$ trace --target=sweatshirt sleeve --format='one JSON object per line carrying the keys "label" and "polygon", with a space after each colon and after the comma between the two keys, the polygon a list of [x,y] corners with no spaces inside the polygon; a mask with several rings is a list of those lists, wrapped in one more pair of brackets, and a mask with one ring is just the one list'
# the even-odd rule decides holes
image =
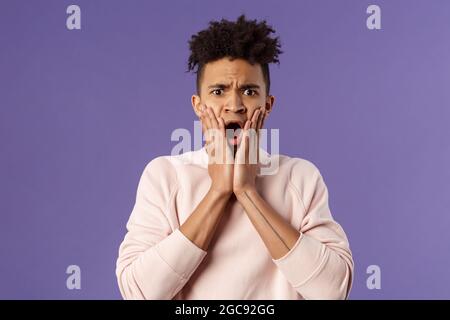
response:
{"label": "sweatshirt sleeve", "polygon": [[299,232],[300,236],[297,242],[285,256],[273,261],[280,269],[290,283],[301,296],[306,299],[347,299],[352,285],[354,264],[347,237],[343,229],[333,218],[328,205],[328,191],[321,174],[314,164],[302,158],[293,168],[291,176],[291,185],[297,194],[304,212]]}
{"label": "sweatshirt sleeve", "polygon": [[174,229],[175,222],[167,216],[174,213],[171,205],[177,188],[176,174],[171,163],[163,157],[158,157],[151,161],[145,168],[138,185],[136,197],[136,201],[126,226],[127,232],[119,248],[119,253],[116,265],[116,275],[120,291],[124,299],[172,299],[185,284],[204,258],[206,252],[197,246],[181,233],[178,228]]}

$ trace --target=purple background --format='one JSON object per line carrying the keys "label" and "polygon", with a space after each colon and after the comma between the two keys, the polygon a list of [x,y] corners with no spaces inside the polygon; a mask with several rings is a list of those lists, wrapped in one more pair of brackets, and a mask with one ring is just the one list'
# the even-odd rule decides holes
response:
{"label": "purple background", "polygon": [[[72,1],[0,1],[0,257],[0,299],[112,299],[121,298],[114,273],[118,247],[125,233],[125,225],[134,203],[138,180],[145,165],[156,156],[169,153],[174,145],[169,136],[176,127],[192,129],[195,116],[189,102],[194,89],[194,75],[185,73],[190,35],[206,27],[210,19],[234,19],[242,12],[252,18],[266,18],[280,36],[284,52],[280,66],[271,67],[273,93],[277,98],[273,112],[266,123],[267,128],[280,128],[281,153],[308,159],[319,167],[329,188],[331,211],[347,232],[355,259],[355,276],[351,299],[412,298],[450,298],[450,168],[450,85],[450,2],[446,1],[194,1],[75,1],[82,9],[82,31],[66,30],[66,8]],[[366,8],[372,3],[381,5],[383,30],[373,31],[366,29]],[[379,265],[382,272],[382,290],[368,290],[366,286],[366,267],[373,264]],[[65,269],[73,263],[81,267],[81,290],[67,290]]]}

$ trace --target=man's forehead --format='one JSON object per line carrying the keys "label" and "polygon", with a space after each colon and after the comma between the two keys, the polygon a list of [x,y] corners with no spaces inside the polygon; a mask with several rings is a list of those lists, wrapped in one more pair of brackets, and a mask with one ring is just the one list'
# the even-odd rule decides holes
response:
{"label": "man's forehead", "polygon": [[261,66],[257,64],[252,65],[246,61],[242,59],[236,59],[232,61],[226,58],[205,64],[204,74],[205,78],[208,82],[224,82],[236,79],[236,78],[243,82],[257,82],[263,80]]}

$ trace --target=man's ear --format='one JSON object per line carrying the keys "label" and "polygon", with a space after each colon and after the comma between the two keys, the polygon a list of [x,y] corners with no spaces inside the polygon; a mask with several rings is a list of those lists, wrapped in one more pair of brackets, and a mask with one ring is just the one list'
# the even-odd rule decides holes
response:
{"label": "man's ear", "polygon": [[272,111],[273,105],[275,101],[275,97],[272,95],[268,95],[266,99],[265,108],[265,112],[268,114]]}
{"label": "man's ear", "polygon": [[196,117],[200,117],[201,113],[201,101],[200,96],[196,95],[192,95],[191,99],[191,103],[195,113],[198,116]]}

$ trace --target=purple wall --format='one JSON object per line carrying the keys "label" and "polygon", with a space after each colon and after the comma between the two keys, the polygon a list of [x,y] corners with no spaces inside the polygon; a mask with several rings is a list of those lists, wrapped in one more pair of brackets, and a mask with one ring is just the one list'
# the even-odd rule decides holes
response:
{"label": "purple wall", "polygon": [[[145,165],[157,155],[169,154],[173,146],[169,136],[175,128],[193,128],[194,114],[190,105],[190,96],[194,90],[194,76],[185,72],[189,36],[207,26],[209,19],[235,19],[241,12],[258,19],[265,17],[281,37],[284,53],[279,67],[272,67],[272,92],[277,98],[274,110],[266,124],[267,128],[280,128],[281,153],[308,159],[319,167],[329,188],[331,211],[347,232],[355,259],[355,276],[351,299],[412,298],[450,298],[450,142],[450,2],[446,1],[245,1],[61,1],[23,1],[3,0],[0,5],[0,287],[0,298],[55,299],[120,299],[114,271],[117,253],[134,200],[138,180]],[[66,8],[73,2],[82,8],[82,29],[69,31],[66,27]],[[81,267],[81,290],[67,290],[65,269],[72,263]],[[366,9],[371,3],[381,6],[382,30],[368,30]],[[381,290],[368,290],[366,269],[370,264],[381,267]]]}

